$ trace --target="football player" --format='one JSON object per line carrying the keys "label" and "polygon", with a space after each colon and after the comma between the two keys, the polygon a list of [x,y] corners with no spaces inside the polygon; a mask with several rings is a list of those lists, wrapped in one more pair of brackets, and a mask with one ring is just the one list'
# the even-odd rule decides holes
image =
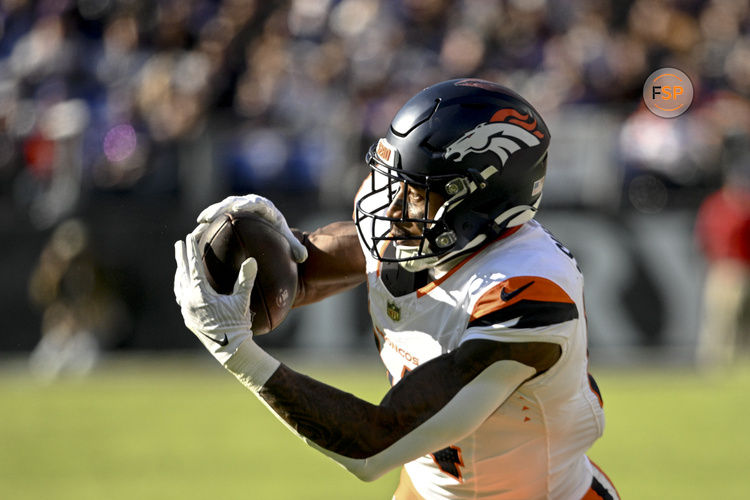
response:
{"label": "football player", "polygon": [[[267,199],[254,195],[231,197],[203,211],[197,230],[176,246],[175,294],[186,323],[214,356],[305,442],[364,480],[372,480],[394,468],[404,466],[394,499],[619,499],[618,494],[603,472],[585,454],[602,434],[605,422],[599,390],[587,370],[587,337],[583,301],[583,278],[571,253],[534,219],[542,196],[550,134],[541,117],[529,103],[507,88],[482,80],[466,79],[442,82],[417,93],[395,116],[388,131],[365,156],[370,171],[355,199],[353,221],[333,223],[308,234],[290,231],[281,213]],[[272,222],[288,237],[299,265],[300,286],[295,305],[306,305],[366,281],[375,338],[393,386],[377,406],[298,373],[267,354],[253,341],[248,303],[257,268],[253,258],[243,263],[233,295],[218,295],[208,286],[196,242],[204,225],[223,212],[257,212]]]}

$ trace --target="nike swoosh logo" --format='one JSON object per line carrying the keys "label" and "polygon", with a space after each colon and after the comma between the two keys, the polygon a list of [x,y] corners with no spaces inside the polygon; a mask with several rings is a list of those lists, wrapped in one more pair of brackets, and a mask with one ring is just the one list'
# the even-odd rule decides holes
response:
{"label": "nike swoosh logo", "polygon": [[504,286],[501,290],[501,301],[507,302],[511,300],[515,297],[534,283],[534,280],[524,285],[509,293],[507,291],[507,287]]}
{"label": "nike swoosh logo", "polygon": [[228,345],[228,339],[226,334],[225,333],[223,339],[218,340],[208,335],[201,332],[199,332],[199,333],[213,342],[221,346],[225,346]]}

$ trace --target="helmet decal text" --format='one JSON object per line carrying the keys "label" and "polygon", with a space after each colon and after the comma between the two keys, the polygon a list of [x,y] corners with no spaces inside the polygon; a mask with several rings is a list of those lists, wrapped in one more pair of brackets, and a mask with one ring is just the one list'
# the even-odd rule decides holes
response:
{"label": "helmet decal text", "polygon": [[377,156],[387,165],[391,167],[395,167],[395,158],[396,150],[386,139],[382,138],[377,142],[376,152]]}

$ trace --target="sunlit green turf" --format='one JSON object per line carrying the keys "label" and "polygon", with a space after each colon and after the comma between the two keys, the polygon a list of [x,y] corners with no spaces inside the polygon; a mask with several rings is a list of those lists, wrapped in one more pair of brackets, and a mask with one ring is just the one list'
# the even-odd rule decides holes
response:
{"label": "sunlit green turf", "polygon": [[745,363],[733,369],[707,375],[685,370],[658,370],[653,368],[636,371],[599,371],[599,381],[604,397],[607,426],[604,437],[595,444],[589,456],[601,465],[614,482],[623,498],[643,500],[657,499],[710,500],[747,499],[749,482],[746,469],[750,463],[750,432],[747,425],[750,408],[750,364]]}
{"label": "sunlit green turf", "polygon": [[[333,462],[307,447],[280,424],[254,397],[209,359],[155,358],[105,363],[93,376],[44,384],[17,370],[0,372],[0,498],[19,499],[345,499],[389,499],[398,479],[395,471],[372,483],[361,483]],[[594,369],[604,394],[608,425],[604,437],[590,453],[616,483],[624,499],[746,499],[748,484],[745,471],[750,455],[750,435],[745,426],[750,405],[750,368],[744,367],[721,377],[706,377],[688,371],[662,370],[615,371]],[[375,364],[353,365],[289,363],[294,367],[374,402],[388,389],[383,371]]]}
{"label": "sunlit green turf", "polygon": [[[197,361],[154,360],[107,364],[89,378],[42,384],[19,372],[0,377],[1,424],[0,429],[0,499],[274,499],[390,498],[397,481],[396,472],[373,483],[360,482],[328,458],[323,457],[296,438],[246,390],[208,356]],[[349,365],[342,374],[325,368],[313,373],[369,400],[376,400],[388,388],[383,372],[370,365],[361,373]]]}

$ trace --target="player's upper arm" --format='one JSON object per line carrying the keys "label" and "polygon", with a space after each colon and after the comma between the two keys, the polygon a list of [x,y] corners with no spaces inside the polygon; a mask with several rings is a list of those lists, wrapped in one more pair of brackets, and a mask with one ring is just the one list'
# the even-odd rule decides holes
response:
{"label": "player's upper arm", "polygon": [[[492,340],[477,340],[465,341],[456,352],[457,358],[456,362],[459,366],[468,367],[476,364],[475,370],[488,365],[496,361],[505,360],[515,361],[534,369],[536,375],[549,370],[557,361],[561,357],[562,351],[561,347],[557,344],[549,342],[504,342]],[[472,369],[464,368],[471,373]]]}
{"label": "player's upper arm", "polygon": [[352,221],[333,223],[318,229],[311,233],[294,232],[308,250],[308,259],[298,267],[299,279],[298,292],[294,307],[316,302],[334,294],[347,290],[365,281],[366,277],[366,262],[360,245],[356,228]]}

